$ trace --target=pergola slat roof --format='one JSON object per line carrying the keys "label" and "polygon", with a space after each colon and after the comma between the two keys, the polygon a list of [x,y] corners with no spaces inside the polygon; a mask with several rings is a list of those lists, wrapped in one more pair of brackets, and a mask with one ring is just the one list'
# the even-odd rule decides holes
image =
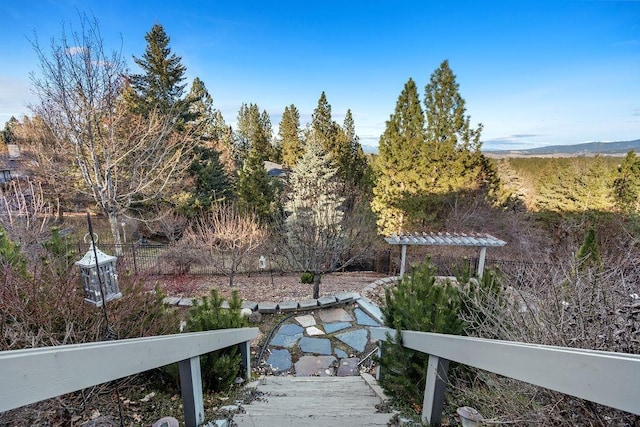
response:
{"label": "pergola slat roof", "polygon": [[472,234],[460,233],[422,233],[404,234],[398,235],[394,233],[389,237],[385,238],[386,242],[390,244],[405,245],[436,245],[459,246],[486,247],[498,247],[506,245],[506,242],[487,234],[482,234],[476,233]]}
{"label": "pergola slat roof", "polygon": [[457,233],[436,233],[432,232],[430,233],[394,234],[385,238],[386,242],[393,245],[401,245],[402,249],[400,273],[400,278],[404,275],[406,259],[406,252],[407,246],[414,245],[462,246],[473,247],[480,247],[480,255],[478,261],[477,273],[478,277],[482,277],[487,247],[500,247],[506,245],[506,242],[487,234],[471,233],[473,234]]}

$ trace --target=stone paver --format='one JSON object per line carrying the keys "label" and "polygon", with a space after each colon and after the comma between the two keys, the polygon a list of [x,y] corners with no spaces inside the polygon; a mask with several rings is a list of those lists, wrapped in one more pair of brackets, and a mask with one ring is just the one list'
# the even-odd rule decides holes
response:
{"label": "stone paver", "polygon": [[298,302],[296,301],[286,301],[278,303],[278,307],[279,311],[284,312],[296,311],[298,308]]}
{"label": "stone paver", "polygon": [[359,329],[357,330],[351,331],[336,335],[336,338],[354,349],[359,352],[363,352],[365,348],[368,341],[368,330],[364,329]]}
{"label": "stone paver", "polygon": [[323,310],[319,312],[319,316],[322,322],[326,323],[339,322],[344,322],[344,321],[348,322],[353,321],[353,317],[343,308],[336,308],[330,309]]}
{"label": "stone paver", "polygon": [[322,326],[327,334],[330,334],[340,330],[346,329],[352,326],[350,322],[334,322],[332,323],[326,323]]}
{"label": "stone paver", "polygon": [[336,299],[335,296],[323,296],[318,299],[318,303],[319,305],[324,307],[325,306],[331,305],[336,303]]}
{"label": "stone paver", "polygon": [[331,355],[332,353],[331,343],[329,339],[325,338],[316,338],[304,337],[299,340],[300,349],[305,353],[310,353],[324,355]]}
{"label": "stone paver", "polygon": [[340,349],[336,348],[335,350],[334,348],[334,352],[337,357],[341,359],[349,357],[348,356],[348,354],[344,351]]}
{"label": "stone paver", "polygon": [[286,324],[281,326],[277,333],[268,345],[274,346],[289,347],[289,348],[296,344],[299,339],[303,337],[303,328],[300,326],[292,324]]}
{"label": "stone paver", "polygon": [[249,301],[243,301],[241,307],[242,308],[247,308],[253,311],[256,311],[258,307],[258,303],[257,302]]}
{"label": "stone paver", "polygon": [[165,297],[163,300],[164,303],[170,305],[178,305],[181,299],[181,297]]}
{"label": "stone paver", "polygon": [[353,292],[342,292],[335,295],[336,300],[340,303],[344,303],[352,301],[360,297],[359,293]]}
{"label": "stone paver", "polygon": [[382,324],[383,322],[383,315],[379,307],[372,302],[372,301],[365,297],[361,297],[357,302],[361,309],[373,318],[377,320]]}
{"label": "stone paver", "polygon": [[302,316],[298,316],[293,319],[304,328],[311,326],[315,326],[316,325],[316,321],[314,316],[312,315],[306,315]]}
{"label": "stone paver", "polygon": [[315,326],[310,326],[305,329],[307,335],[311,337],[314,336],[318,336],[325,335],[325,332]]}
{"label": "stone paver", "polygon": [[358,325],[367,326],[373,326],[378,327],[382,325],[372,318],[359,308],[356,308],[354,311],[355,317],[356,315],[356,320]]}
{"label": "stone paver", "polygon": [[333,366],[337,360],[334,356],[303,356],[294,364],[295,370],[295,376],[334,376],[334,371]]}
{"label": "stone paver", "polygon": [[308,300],[300,301],[299,304],[300,309],[305,310],[303,309],[308,309],[318,307],[318,300],[316,299],[310,299],[312,300]]}
{"label": "stone paver", "polygon": [[[293,373],[297,376],[351,376],[359,375],[359,361],[369,341],[369,328],[382,326],[382,315],[380,309],[371,301],[355,292],[343,292],[336,295],[296,302],[264,303],[249,303],[247,308],[264,312],[271,312],[293,310],[307,310],[306,314],[286,320],[269,343],[269,356],[265,363],[276,373]],[[300,357],[296,364],[292,363],[292,347],[299,345]],[[369,286],[375,287],[384,284],[381,279]],[[345,305],[329,307],[337,303]]]}
{"label": "stone paver", "polygon": [[269,302],[262,302],[258,303],[258,311],[262,313],[276,313],[277,309],[277,303]]}
{"label": "stone paver", "polygon": [[277,373],[291,369],[292,365],[292,360],[291,355],[289,351],[285,349],[272,349],[269,357],[265,363],[270,366],[273,371]]}
{"label": "stone paver", "polygon": [[341,360],[338,368],[337,375],[341,377],[348,376],[355,376],[359,375],[359,368],[358,363],[359,365],[360,359],[358,358],[347,358]]}

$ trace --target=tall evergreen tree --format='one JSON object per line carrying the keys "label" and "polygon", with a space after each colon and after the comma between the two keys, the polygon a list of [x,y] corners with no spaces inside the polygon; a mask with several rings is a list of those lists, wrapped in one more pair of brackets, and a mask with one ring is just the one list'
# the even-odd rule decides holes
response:
{"label": "tall evergreen tree", "polygon": [[408,226],[405,211],[405,199],[417,197],[425,185],[422,181],[421,171],[416,166],[416,160],[420,157],[424,140],[424,118],[416,85],[413,80],[409,79],[398,98],[394,113],[386,123],[386,127],[379,143],[379,154],[375,167],[377,174],[377,183],[374,189],[374,198],[372,202],[372,208],[378,217],[378,226],[380,233],[385,235],[406,231]]}
{"label": "tall evergreen tree", "polygon": [[189,92],[186,98],[188,105],[188,110],[191,121],[189,125],[195,128],[197,135],[203,140],[209,139],[212,132],[210,128],[211,121],[211,117],[214,111],[213,100],[204,83],[198,76],[193,81]]}
{"label": "tall evergreen tree", "polygon": [[432,192],[437,193],[456,191],[472,187],[476,182],[481,169],[480,137],[482,124],[473,130],[470,126],[470,117],[466,115],[465,101],[459,93],[459,85],[446,59],[431,76],[430,81],[425,87],[426,143],[426,150],[423,151],[424,163],[429,165]]}
{"label": "tall evergreen tree", "polygon": [[251,148],[239,173],[237,187],[238,207],[241,214],[246,213],[254,213],[263,224],[270,221],[274,210],[275,194],[274,184],[267,172],[264,166],[264,161],[261,153]]}
{"label": "tall evergreen tree", "polygon": [[208,211],[214,203],[226,201],[232,196],[231,186],[224,168],[219,159],[219,153],[215,150],[202,145],[198,145],[194,147],[194,158],[189,169],[194,181],[194,185],[191,191],[191,197],[187,207],[187,216],[191,217],[202,211]]}
{"label": "tall evergreen tree", "polygon": [[311,127],[314,135],[313,136],[316,142],[320,143],[324,150],[332,154],[337,134],[337,127],[335,123],[332,119],[331,106],[328,102],[325,92],[323,91],[318,101],[317,107],[312,114],[312,120]]}
{"label": "tall evergreen tree", "polygon": [[240,161],[243,161],[250,151],[255,151],[254,154],[260,156],[262,160],[271,160],[274,154],[272,144],[271,146],[272,128],[269,115],[265,110],[261,113],[257,104],[252,103],[247,105],[243,103],[239,110],[237,119],[236,142]]}
{"label": "tall evergreen tree", "polygon": [[221,112],[213,106],[213,100],[204,83],[197,77],[196,77],[186,98],[189,108],[188,113],[191,121],[187,123],[193,136],[197,138],[202,146],[217,151],[220,157],[218,160],[224,165],[227,176],[235,171],[235,166],[233,160],[233,143],[232,132],[229,126],[227,126]]}
{"label": "tall evergreen tree", "polygon": [[165,114],[171,114],[182,118],[188,107],[182,99],[186,84],[184,84],[186,68],[181,62],[181,58],[171,51],[169,45],[170,39],[161,24],[155,24],[145,36],[147,46],[144,54],[140,58],[134,57],[134,62],[142,69],[143,73],[130,75],[130,85],[134,92],[129,94],[129,103],[134,111],[146,114],[153,110]]}
{"label": "tall evergreen tree", "polygon": [[293,103],[285,108],[279,127],[279,132],[282,162],[285,166],[292,168],[302,156],[303,152],[302,142],[300,128],[300,116],[298,111]]}
{"label": "tall evergreen tree", "polygon": [[4,144],[11,144],[16,142],[15,128],[20,125],[19,124],[18,120],[13,116],[6,122],[4,129],[1,132],[1,139]]}
{"label": "tall evergreen tree", "polygon": [[350,108],[346,113],[341,134],[345,140],[340,145],[340,156],[337,162],[338,172],[342,180],[348,185],[353,188],[363,187],[369,187],[368,182],[364,181],[368,174],[368,163],[363,151],[355,130],[355,124]]}

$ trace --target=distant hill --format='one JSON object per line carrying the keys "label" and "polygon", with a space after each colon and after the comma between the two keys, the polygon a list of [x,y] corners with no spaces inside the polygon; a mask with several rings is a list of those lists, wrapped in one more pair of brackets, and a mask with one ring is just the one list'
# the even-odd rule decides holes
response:
{"label": "distant hill", "polygon": [[515,157],[538,156],[552,157],[581,156],[592,156],[598,154],[614,156],[623,156],[631,150],[635,150],[636,152],[640,152],[640,138],[639,140],[612,142],[592,142],[569,145],[557,145],[534,148],[530,149],[512,150],[482,150],[485,154],[491,157]]}

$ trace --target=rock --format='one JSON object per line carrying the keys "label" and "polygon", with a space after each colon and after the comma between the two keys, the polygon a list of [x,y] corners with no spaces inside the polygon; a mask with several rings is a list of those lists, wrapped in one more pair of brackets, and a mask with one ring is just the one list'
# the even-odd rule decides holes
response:
{"label": "rock", "polygon": [[248,317],[248,321],[251,323],[256,324],[261,322],[262,320],[262,315],[261,313],[257,311],[253,311]]}

